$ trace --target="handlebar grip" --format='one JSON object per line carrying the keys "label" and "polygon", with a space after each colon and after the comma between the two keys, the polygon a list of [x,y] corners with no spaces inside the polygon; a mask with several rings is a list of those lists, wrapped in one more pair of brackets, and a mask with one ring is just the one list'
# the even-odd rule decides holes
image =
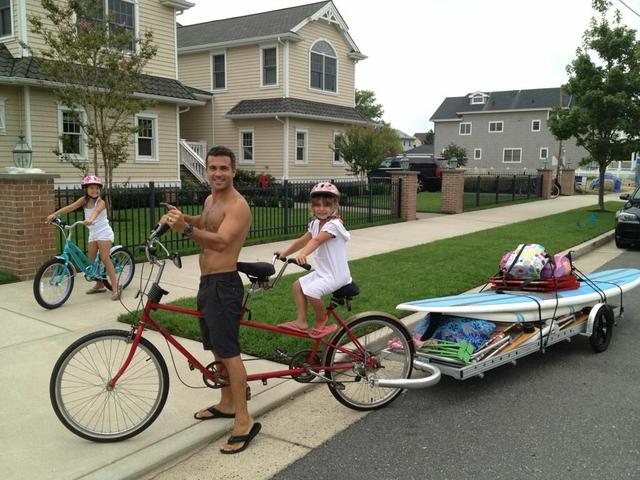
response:
{"label": "handlebar grip", "polygon": [[160,224],[156,225],[156,226],[150,235],[149,239],[151,240],[157,238],[158,238],[165,234],[170,228],[169,224],[163,223],[165,224]]}
{"label": "handlebar grip", "polygon": [[286,263],[291,263],[295,264],[304,269],[308,271],[312,269],[312,267],[311,265],[307,263],[303,264],[297,264],[299,263],[295,260],[297,259],[293,259],[289,258],[291,259],[283,259],[281,260],[288,262]]}

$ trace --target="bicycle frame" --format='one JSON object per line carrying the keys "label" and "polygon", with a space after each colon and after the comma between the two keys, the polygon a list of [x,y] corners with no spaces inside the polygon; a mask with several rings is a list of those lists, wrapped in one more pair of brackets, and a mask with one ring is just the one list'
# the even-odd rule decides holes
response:
{"label": "bicycle frame", "polygon": [[[102,264],[98,255],[96,256],[96,260],[92,262],[88,257],[76,244],[72,238],[73,229],[78,225],[84,225],[84,222],[79,221],[67,226],[62,226],[56,222],[54,223],[61,231],[65,238],[65,244],[62,252],[58,255],[56,257],[64,260],[65,264],[70,264],[81,271],[86,275],[90,277],[96,277],[100,273],[99,270]],[[63,232],[66,229],[68,233]]]}

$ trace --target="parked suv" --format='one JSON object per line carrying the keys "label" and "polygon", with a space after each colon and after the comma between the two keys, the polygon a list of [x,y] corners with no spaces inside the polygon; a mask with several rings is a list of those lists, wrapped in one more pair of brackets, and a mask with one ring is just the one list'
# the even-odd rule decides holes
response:
{"label": "parked suv", "polygon": [[636,245],[640,245],[640,186],[631,194],[625,193],[619,197],[628,202],[616,213],[615,226],[615,243],[618,248],[627,248]]}
{"label": "parked suv", "polygon": [[[441,170],[447,168],[446,162],[440,159],[426,158],[409,158],[406,170],[418,172],[418,192],[425,190],[432,192],[441,191]],[[402,166],[402,160],[395,158],[384,159],[379,167],[369,172],[369,177],[388,177],[392,172],[397,171],[405,170]]]}

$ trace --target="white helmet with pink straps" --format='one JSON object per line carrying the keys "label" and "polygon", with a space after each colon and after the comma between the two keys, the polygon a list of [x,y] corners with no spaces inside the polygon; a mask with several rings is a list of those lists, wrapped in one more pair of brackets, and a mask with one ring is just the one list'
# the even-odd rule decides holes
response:
{"label": "white helmet with pink straps", "polygon": [[312,198],[316,196],[333,196],[339,199],[340,193],[336,186],[329,182],[320,182],[313,187],[311,191],[310,196]]}
{"label": "white helmet with pink straps", "polygon": [[101,187],[103,187],[102,179],[98,176],[90,175],[83,177],[81,184],[83,188],[84,187],[91,185],[97,185]]}

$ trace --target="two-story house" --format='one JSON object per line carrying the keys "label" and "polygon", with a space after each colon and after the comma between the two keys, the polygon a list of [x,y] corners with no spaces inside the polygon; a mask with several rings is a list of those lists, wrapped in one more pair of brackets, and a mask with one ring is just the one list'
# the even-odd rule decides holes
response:
{"label": "two-story house", "polygon": [[578,147],[573,139],[561,143],[555,139],[549,128],[547,122],[551,111],[557,104],[568,108],[571,104],[572,98],[560,88],[503,91],[495,92],[475,92],[459,97],[446,97],[430,119],[434,124],[434,151],[440,154],[444,148],[453,143],[466,149],[468,159],[466,167],[470,169],[502,171],[507,170],[533,170],[556,163],[558,158],[576,168],[583,158],[588,157],[588,153],[583,147]]}
{"label": "two-story house", "polygon": [[[29,15],[45,16],[40,0],[0,0],[0,169],[12,165],[12,151],[17,144],[19,135],[23,134],[32,151],[33,167],[61,176],[55,183],[77,185],[81,173],[67,162],[63,162],[52,151],[59,149],[81,161],[90,158],[83,132],[66,107],[58,103],[54,94],[56,82],[43,76],[39,71],[38,60],[21,47],[20,40],[37,51],[44,45],[41,36],[31,33],[28,22]],[[146,66],[143,89],[135,95],[157,100],[157,104],[149,111],[139,113],[130,120],[141,128],[129,152],[129,159],[114,170],[114,182],[146,183],[150,180],[176,184],[180,182],[179,151],[180,112],[192,107],[203,106],[211,94],[184,85],[179,81],[176,48],[176,16],[179,11],[190,8],[193,4],[184,0],[104,0],[105,12],[115,13],[118,21],[139,37],[146,28],[153,31],[157,54]],[[62,143],[60,135],[72,141]]]}
{"label": "two-story house", "polygon": [[179,80],[187,84],[212,93],[212,99],[204,106],[193,106],[181,113],[180,120],[182,138],[203,144],[208,148],[216,143],[225,145],[237,152],[238,168],[267,173],[281,179],[339,178],[348,176],[344,161],[332,147],[336,137],[342,134],[347,126],[367,122],[355,109],[355,67],[357,62],[365,58],[349,34],[347,25],[331,0],[283,9],[177,27]]}
{"label": "two-story house", "polygon": [[399,139],[403,149],[405,152],[412,149],[416,147],[416,138],[407,134],[402,131],[398,129],[394,129],[395,132]]}

